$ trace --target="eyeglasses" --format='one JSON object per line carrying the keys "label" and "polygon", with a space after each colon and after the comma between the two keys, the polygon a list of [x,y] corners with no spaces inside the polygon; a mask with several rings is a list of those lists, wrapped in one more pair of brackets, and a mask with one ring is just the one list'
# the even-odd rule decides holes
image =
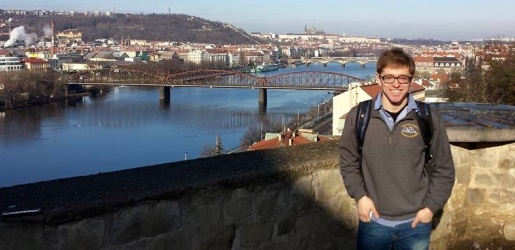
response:
{"label": "eyeglasses", "polygon": [[395,80],[397,80],[399,84],[407,84],[411,82],[412,78],[412,76],[401,75],[396,77],[391,75],[388,75],[384,76],[380,76],[380,77],[385,84],[390,84],[394,83]]}

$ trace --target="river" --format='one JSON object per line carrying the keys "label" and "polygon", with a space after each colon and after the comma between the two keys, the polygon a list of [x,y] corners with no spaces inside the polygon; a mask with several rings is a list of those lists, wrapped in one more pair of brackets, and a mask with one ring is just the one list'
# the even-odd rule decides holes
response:
{"label": "river", "polygon": [[[259,123],[258,90],[246,89],[175,88],[171,89],[171,104],[163,105],[158,98],[159,90],[155,88],[118,87],[101,95],[84,97],[74,101],[66,101],[0,113],[0,187],[85,175],[197,158],[205,147],[215,145],[216,138],[219,134],[224,149],[236,148],[248,127]],[[270,119],[285,123],[306,112],[317,103],[329,100],[333,96],[326,91],[290,90],[268,90],[268,102],[266,114]],[[308,67],[302,65],[295,68],[287,68],[261,74],[265,76],[290,72],[311,70],[336,72],[361,78],[367,78],[374,75],[376,64],[368,64],[362,69],[359,64],[349,63],[344,68],[334,62],[325,67],[320,64],[313,64]]]}

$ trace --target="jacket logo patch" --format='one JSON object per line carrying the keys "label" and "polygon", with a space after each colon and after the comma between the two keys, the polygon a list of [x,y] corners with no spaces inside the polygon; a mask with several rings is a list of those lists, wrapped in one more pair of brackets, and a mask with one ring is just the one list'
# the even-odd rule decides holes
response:
{"label": "jacket logo patch", "polygon": [[413,124],[403,124],[402,127],[401,134],[406,137],[411,138],[416,137],[419,133],[419,129],[417,125]]}

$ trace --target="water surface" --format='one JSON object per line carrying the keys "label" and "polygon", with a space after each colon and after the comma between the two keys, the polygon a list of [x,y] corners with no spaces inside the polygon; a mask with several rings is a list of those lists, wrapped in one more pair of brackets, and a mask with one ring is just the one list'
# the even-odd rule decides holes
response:
{"label": "water surface", "polygon": [[[75,101],[69,101],[10,111],[0,114],[0,187],[82,175],[86,175],[195,158],[199,157],[205,146],[214,146],[217,135],[220,135],[224,149],[231,149],[239,146],[243,135],[249,126],[256,126],[263,116],[259,112],[257,97],[258,90],[244,89],[172,88],[171,103],[166,106],[159,101],[159,89],[152,88],[119,87],[98,96],[88,96]],[[286,123],[307,111],[317,103],[329,100],[332,96],[326,91],[286,90],[268,90],[268,101],[266,116],[273,121]],[[373,75],[375,65],[369,64],[363,69],[357,64],[348,64],[344,69],[337,64],[330,64],[326,67],[316,64],[309,67],[302,66],[265,73],[270,75],[296,71],[313,70],[337,72],[362,78]]]}

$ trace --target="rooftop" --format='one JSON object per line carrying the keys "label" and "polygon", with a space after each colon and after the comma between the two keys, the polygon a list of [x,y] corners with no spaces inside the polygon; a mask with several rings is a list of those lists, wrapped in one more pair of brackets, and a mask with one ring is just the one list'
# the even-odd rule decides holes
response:
{"label": "rooftop", "polygon": [[447,128],[448,134],[457,142],[482,142],[515,141],[515,106],[491,104],[473,103],[463,103],[458,102],[454,103],[432,103],[431,107],[436,110],[441,116]]}

